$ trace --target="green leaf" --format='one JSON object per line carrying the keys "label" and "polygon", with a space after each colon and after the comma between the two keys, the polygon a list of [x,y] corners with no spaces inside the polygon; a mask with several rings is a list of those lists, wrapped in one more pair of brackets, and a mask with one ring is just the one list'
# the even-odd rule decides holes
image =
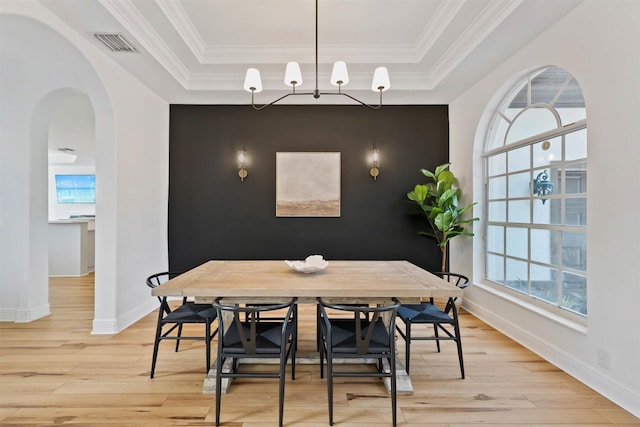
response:
{"label": "green leaf", "polygon": [[426,186],[427,190],[427,198],[434,197],[437,195],[437,189],[435,184],[431,182],[429,183],[423,184]]}
{"label": "green leaf", "polygon": [[437,228],[441,231],[445,231],[451,228],[452,216],[450,211],[445,211],[435,217],[434,222]]}
{"label": "green leaf", "polygon": [[455,198],[455,196],[456,190],[451,188],[443,192],[439,198],[438,203],[441,206],[457,206],[457,198]]}
{"label": "green leaf", "polygon": [[444,211],[442,208],[438,207],[431,207],[430,214],[431,212],[432,217],[433,217],[442,213],[444,213]]}
{"label": "green leaf", "polygon": [[421,169],[421,172],[428,178],[435,179],[435,175],[430,171],[426,169]]}
{"label": "green leaf", "polygon": [[427,196],[428,191],[426,186],[424,185],[417,184],[414,188],[414,190],[408,193],[407,192],[407,197],[411,200],[421,204],[424,202]]}
{"label": "green leaf", "polygon": [[444,171],[439,175],[438,176],[438,181],[441,182],[445,183],[446,188],[450,188],[454,185],[455,181],[455,177],[453,173],[449,171]]}
{"label": "green leaf", "polygon": [[450,163],[446,163],[436,167],[434,175],[437,177],[445,170],[450,166]]}

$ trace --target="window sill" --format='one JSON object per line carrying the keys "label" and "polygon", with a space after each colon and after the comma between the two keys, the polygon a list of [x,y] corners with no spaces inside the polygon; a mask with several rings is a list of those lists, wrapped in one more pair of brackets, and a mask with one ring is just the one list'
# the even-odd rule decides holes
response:
{"label": "window sill", "polygon": [[[556,313],[552,310],[546,309],[540,305],[547,303],[537,303],[534,298],[512,292],[497,285],[479,282],[474,284],[474,286],[503,300],[548,319],[575,332],[585,335],[587,334],[587,327],[586,323],[587,319],[579,318],[579,320],[570,319],[571,313],[566,313],[567,316]],[[528,301],[524,298],[532,300]]]}

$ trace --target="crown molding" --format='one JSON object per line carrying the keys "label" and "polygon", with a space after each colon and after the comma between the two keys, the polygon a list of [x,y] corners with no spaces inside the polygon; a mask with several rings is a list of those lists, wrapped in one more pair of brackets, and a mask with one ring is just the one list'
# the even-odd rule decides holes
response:
{"label": "crown molding", "polygon": [[414,55],[417,62],[421,61],[427,54],[436,42],[442,35],[451,22],[461,9],[467,0],[453,0],[441,3],[436,11],[427,22],[414,44]]}
{"label": "crown molding", "polygon": [[197,60],[202,63],[201,59],[204,54],[205,43],[200,34],[195,27],[187,13],[183,7],[181,2],[173,0],[156,0],[156,3],[174,28],[182,38]]}
{"label": "crown molding", "polygon": [[458,38],[447,51],[430,69],[428,73],[433,80],[436,86],[495,29],[509,16],[513,13],[523,0],[503,0],[489,2],[473,22]]}

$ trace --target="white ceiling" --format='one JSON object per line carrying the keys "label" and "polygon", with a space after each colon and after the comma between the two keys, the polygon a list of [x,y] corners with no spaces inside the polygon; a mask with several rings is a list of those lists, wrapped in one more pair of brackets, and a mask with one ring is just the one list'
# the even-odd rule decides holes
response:
{"label": "white ceiling", "polygon": [[[285,65],[289,60],[301,63],[304,82],[299,91],[311,91],[315,86],[315,0],[40,0],[43,4],[132,74],[170,103],[244,104],[250,102],[250,94],[241,90],[247,67],[260,68],[265,91],[256,95],[256,102],[269,102],[289,91],[283,82]],[[382,65],[388,67],[392,87],[384,93],[386,104],[447,104],[463,91],[576,6],[582,0],[319,0],[319,89],[325,91],[336,90],[329,83],[332,62],[343,59],[349,67],[350,83],[343,90],[367,102],[377,103],[377,94],[369,90],[374,68]],[[140,51],[136,53],[112,53],[92,36],[97,32],[121,33]],[[344,97],[294,97],[296,103],[353,103]]]}

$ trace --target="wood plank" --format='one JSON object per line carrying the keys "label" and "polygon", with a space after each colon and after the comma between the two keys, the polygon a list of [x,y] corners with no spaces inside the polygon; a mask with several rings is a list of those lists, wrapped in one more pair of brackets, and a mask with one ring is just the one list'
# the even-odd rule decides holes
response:
{"label": "wood plank", "polygon": [[[592,409],[546,409],[542,410],[537,408],[532,409],[524,408],[490,408],[480,409],[472,407],[457,407],[455,408],[428,408],[429,420],[433,422],[468,424],[477,424],[494,425],[506,423],[516,424],[525,421],[531,423],[533,416],[538,426],[553,423],[572,423],[587,426],[591,424],[601,424],[609,421]],[[425,411],[418,408],[403,408],[402,412],[408,422],[417,422],[425,416]]]}

